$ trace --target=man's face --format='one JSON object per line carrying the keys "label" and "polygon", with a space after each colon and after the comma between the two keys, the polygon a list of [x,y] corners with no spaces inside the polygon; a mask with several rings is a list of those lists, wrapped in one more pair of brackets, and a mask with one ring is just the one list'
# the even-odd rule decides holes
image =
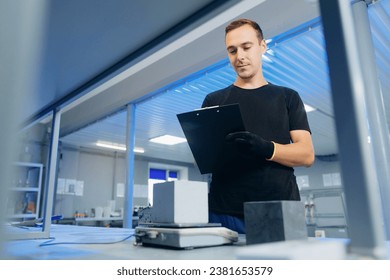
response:
{"label": "man's face", "polygon": [[264,39],[260,42],[258,38],[255,30],[249,25],[244,25],[240,27],[230,31],[226,35],[225,41],[229,59],[231,64],[240,79],[248,81],[255,77],[257,74],[261,73],[261,61],[262,55],[266,50],[266,45]]}

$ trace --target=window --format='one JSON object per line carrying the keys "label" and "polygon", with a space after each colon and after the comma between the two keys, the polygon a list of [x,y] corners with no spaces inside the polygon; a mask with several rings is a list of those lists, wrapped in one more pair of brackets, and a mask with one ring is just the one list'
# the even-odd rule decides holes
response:
{"label": "window", "polygon": [[178,180],[178,171],[169,171],[168,174],[168,181],[173,181]]}
{"label": "window", "polygon": [[153,188],[154,184],[168,181],[183,180],[188,180],[188,169],[187,167],[167,165],[163,164],[156,164],[150,163],[149,166],[148,192],[148,203],[153,206]]}
{"label": "window", "polygon": [[149,179],[154,179],[161,180],[165,181],[166,179],[166,175],[167,171],[164,169],[160,169],[150,168],[149,171]]}

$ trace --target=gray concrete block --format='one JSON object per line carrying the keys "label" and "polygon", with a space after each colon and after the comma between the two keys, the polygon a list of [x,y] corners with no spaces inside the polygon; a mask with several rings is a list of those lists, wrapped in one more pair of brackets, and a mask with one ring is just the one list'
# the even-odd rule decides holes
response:
{"label": "gray concrete block", "polygon": [[153,205],[152,210],[153,222],[158,223],[195,223],[204,224],[208,223],[208,185],[206,182],[188,181],[170,181],[172,182],[167,182],[155,184],[153,190]]}
{"label": "gray concrete block", "polygon": [[248,202],[244,203],[244,211],[246,231],[246,244],[253,244],[289,240],[303,239],[307,238],[307,231],[304,214],[304,204],[299,201],[263,201],[261,202]]}

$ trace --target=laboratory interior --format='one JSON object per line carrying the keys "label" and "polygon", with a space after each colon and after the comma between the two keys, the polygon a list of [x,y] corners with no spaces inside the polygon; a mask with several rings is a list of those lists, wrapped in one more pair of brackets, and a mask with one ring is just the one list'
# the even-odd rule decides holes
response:
{"label": "laboratory interior", "polygon": [[[1,198],[0,259],[79,260],[234,259],[389,259],[390,243],[390,0],[199,0],[195,1],[165,0],[107,1],[103,0],[2,1],[0,5],[1,65],[0,135],[2,161],[0,167]],[[246,234],[238,233],[208,221],[208,193],[212,175],[208,172],[202,172],[179,119],[180,114],[197,111],[208,94],[231,85],[237,76],[228,59],[225,43],[225,26],[237,18],[247,18],[259,22],[268,47],[262,58],[264,76],[268,82],[294,89],[302,99],[310,126],[315,155],[312,167],[294,167],[301,201],[254,202],[253,208],[245,208]]]}

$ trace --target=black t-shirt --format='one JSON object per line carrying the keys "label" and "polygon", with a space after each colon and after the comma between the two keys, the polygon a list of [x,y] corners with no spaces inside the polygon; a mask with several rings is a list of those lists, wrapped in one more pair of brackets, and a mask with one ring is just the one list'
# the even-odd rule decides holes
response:
{"label": "black t-shirt", "polygon": [[[243,216],[243,203],[249,201],[294,200],[300,200],[299,192],[294,174],[293,168],[260,158],[248,158],[241,156],[237,153],[233,160],[213,172],[209,197],[209,210],[219,213]],[[304,105],[297,92],[288,88],[269,84],[256,89],[243,89],[232,85],[224,89],[208,94],[201,107],[239,103],[245,129],[256,134],[267,140],[282,144],[291,144],[290,131],[295,130],[310,130]]]}

